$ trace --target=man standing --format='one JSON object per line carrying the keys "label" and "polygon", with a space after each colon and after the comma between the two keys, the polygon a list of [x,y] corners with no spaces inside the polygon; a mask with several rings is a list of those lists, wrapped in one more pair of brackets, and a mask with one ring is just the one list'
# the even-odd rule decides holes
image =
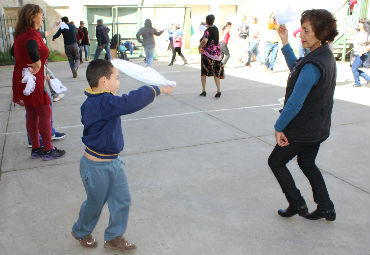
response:
{"label": "man standing", "polygon": [[76,35],[77,33],[77,29],[74,25],[69,23],[69,21],[68,17],[62,17],[62,22],[61,22],[59,30],[57,32],[53,37],[52,41],[53,41],[57,38],[62,34],[63,34],[64,41],[65,53],[66,54],[73,74],[73,78],[77,78],[77,72],[79,65],[79,57],[80,59]]}
{"label": "man standing", "polygon": [[90,45],[90,40],[87,28],[85,27],[85,23],[84,21],[80,21],[80,25],[79,29],[83,32],[84,35],[79,46],[80,62],[82,62],[82,53],[83,49],[85,53],[85,61],[88,61],[88,47],[86,46]]}
{"label": "man standing", "polygon": [[102,19],[98,19],[97,21],[96,34],[97,42],[97,46],[94,58],[94,60],[99,58],[99,56],[102,50],[105,49],[107,56],[109,62],[111,59],[111,57],[109,45],[109,36],[108,34],[110,30],[109,28],[103,25],[103,21]]}

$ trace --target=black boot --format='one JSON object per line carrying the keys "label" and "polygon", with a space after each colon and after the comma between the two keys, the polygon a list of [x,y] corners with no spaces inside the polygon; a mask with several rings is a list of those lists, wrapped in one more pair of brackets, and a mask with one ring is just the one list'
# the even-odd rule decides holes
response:
{"label": "black boot", "polygon": [[324,218],[328,221],[334,221],[336,218],[336,213],[334,207],[333,209],[327,210],[322,210],[316,209],[315,211],[304,216],[307,219],[313,220],[317,220],[323,218]]}
{"label": "black boot", "polygon": [[168,67],[169,66],[173,66],[173,62],[169,63]]}
{"label": "black boot", "polygon": [[306,204],[303,205],[298,207],[294,207],[290,206],[286,209],[282,209],[278,210],[278,214],[283,217],[291,217],[297,214],[299,214],[299,216],[301,216],[306,217],[304,216],[308,214],[308,209],[306,205]]}

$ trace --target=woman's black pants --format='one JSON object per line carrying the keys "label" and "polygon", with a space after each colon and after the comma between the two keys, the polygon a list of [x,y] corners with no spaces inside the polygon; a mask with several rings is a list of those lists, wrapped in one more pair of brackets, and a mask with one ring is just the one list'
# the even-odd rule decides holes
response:
{"label": "woman's black pants", "polygon": [[279,183],[291,207],[298,207],[305,204],[305,200],[301,195],[300,191],[296,186],[291,174],[286,166],[287,163],[297,155],[297,161],[300,168],[311,184],[314,200],[318,204],[317,208],[320,210],[326,210],[333,209],[334,205],[329,196],[324,179],[319,169],[315,164],[315,160],[319,150],[320,143],[313,144],[291,144],[285,147],[280,147],[277,144],[268,159],[268,163],[272,171]]}
{"label": "woman's black pants", "polygon": [[173,49],[173,53],[171,62],[173,65],[173,61],[174,62],[176,57],[176,53],[178,53],[179,56],[183,59],[184,63],[188,63],[187,62],[184,56],[181,51],[181,47],[174,47]]}

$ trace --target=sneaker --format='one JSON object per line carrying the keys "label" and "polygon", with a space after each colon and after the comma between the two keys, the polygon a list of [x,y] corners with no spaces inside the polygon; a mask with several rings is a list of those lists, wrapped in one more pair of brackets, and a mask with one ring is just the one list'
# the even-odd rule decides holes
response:
{"label": "sneaker", "polygon": [[118,250],[124,252],[132,252],[136,250],[136,245],[134,244],[129,243],[122,235],[121,237],[117,237],[113,239],[110,241],[104,243],[104,248],[115,250]]}
{"label": "sneaker", "polygon": [[77,78],[77,70],[75,69],[72,70],[73,76],[73,78]]}
{"label": "sneaker", "polygon": [[203,91],[203,92],[198,95],[200,96],[204,96],[205,98],[206,94],[206,91]]}
{"label": "sneaker", "polygon": [[53,102],[56,102],[62,99],[63,97],[64,99],[65,94],[58,94],[57,96],[53,98]]}
{"label": "sneaker", "polygon": [[85,58],[85,61],[88,62],[89,61],[88,58]]}
{"label": "sneaker", "polygon": [[250,63],[248,62],[244,65],[249,66],[250,66]]}
{"label": "sneaker", "polygon": [[355,87],[361,87],[361,84],[356,84],[356,83],[351,86]]}
{"label": "sneaker", "polygon": [[215,95],[215,98],[220,98],[221,96],[221,92],[217,92]]}
{"label": "sneaker", "polygon": [[58,140],[62,139],[67,135],[65,133],[55,132],[53,136],[52,134],[51,140]]}
{"label": "sneaker", "polygon": [[95,238],[90,234],[86,236],[83,238],[78,238],[74,232],[72,231],[71,233],[74,238],[79,241],[79,242],[81,246],[89,248],[93,248],[97,247],[97,243],[98,244]]}
{"label": "sneaker", "polygon": [[43,159],[43,160],[47,161],[51,160],[56,159],[65,155],[65,151],[64,150],[60,150],[55,147],[53,147],[52,150],[51,150],[44,152]]}
{"label": "sneaker", "polygon": [[[43,157],[44,155],[43,150],[41,147],[37,149],[32,149],[31,153],[31,157],[32,159],[39,158]],[[31,146],[32,148],[32,145]]]}

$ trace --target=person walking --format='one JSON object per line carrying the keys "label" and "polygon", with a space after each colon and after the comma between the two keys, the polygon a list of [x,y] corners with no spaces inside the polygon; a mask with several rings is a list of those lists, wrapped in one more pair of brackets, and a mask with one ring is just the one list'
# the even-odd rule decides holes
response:
{"label": "person walking", "polygon": [[187,61],[181,51],[182,43],[182,32],[179,25],[175,24],[174,26],[173,39],[173,52],[172,59],[169,65],[170,66],[172,66],[174,62],[176,57],[176,53],[183,59],[184,63],[184,65],[188,64]]}
{"label": "person walking", "polygon": [[52,41],[55,41],[61,34],[63,35],[64,43],[65,53],[68,59],[69,63],[73,76],[73,78],[77,78],[77,73],[79,65],[79,50],[77,42],[77,38],[76,35],[78,31],[76,27],[72,24],[69,23],[69,20],[66,16],[61,18],[62,21],[61,26],[57,32],[53,37]]}
{"label": "person walking", "polygon": [[246,64],[246,66],[250,66],[251,64],[252,56],[255,55],[258,62],[261,62],[260,55],[259,57],[259,52],[260,34],[260,28],[259,26],[257,17],[253,17],[255,16],[252,17],[253,21],[251,25],[249,30],[250,32],[250,45],[248,51],[248,61]]}
{"label": "person walking", "polygon": [[97,46],[95,53],[94,60],[99,58],[99,56],[103,49],[104,49],[106,53],[107,59],[109,61],[111,60],[111,56],[109,43],[110,41],[109,36],[108,32],[109,34],[110,29],[106,26],[103,25],[103,21],[102,19],[98,19],[97,22],[96,30]]}
{"label": "person walking", "polygon": [[354,37],[354,54],[355,58],[352,64],[352,71],[354,78],[354,82],[353,87],[361,87],[360,76],[366,80],[366,84],[369,85],[370,81],[370,77],[366,73],[359,69],[367,61],[369,57],[370,45],[370,28],[367,20],[362,18],[359,22],[359,26],[356,30]]}
{"label": "person walking", "polygon": [[80,61],[82,64],[83,60],[83,50],[85,54],[85,61],[88,61],[89,56],[88,55],[88,47],[90,44],[90,40],[88,32],[88,30],[85,26],[85,22],[84,21],[80,21],[80,24],[79,29],[82,31],[83,35],[81,42],[79,46]]}
{"label": "person walking", "polygon": [[155,44],[154,35],[159,36],[164,32],[164,30],[158,31],[157,29],[153,28],[152,23],[150,19],[146,19],[144,23],[144,27],[143,27],[137,32],[136,37],[138,41],[142,44],[144,48],[145,54],[146,67],[151,67],[152,62],[153,60],[155,48]]}
{"label": "person walking", "polygon": [[249,26],[247,21],[247,17],[244,15],[243,14],[242,23],[239,27],[238,32],[239,30],[239,37],[242,49],[241,55],[239,59],[239,62],[243,63],[243,60],[248,51],[249,47]]}
{"label": "person walking", "polygon": [[[278,214],[283,217],[290,217],[297,214],[313,221],[322,218],[333,222],[336,218],[334,205],[330,197],[323,177],[315,162],[321,144],[329,137],[331,124],[331,117],[334,101],[333,97],[336,84],[336,61],[329,45],[338,34],[336,20],[334,16],[326,10],[320,9],[311,9],[303,12],[300,20],[302,28],[300,36],[303,48],[310,48],[310,53],[303,58],[297,59],[288,41],[288,31],[284,25],[280,26],[278,32],[283,44],[282,51],[290,71],[287,83],[284,105],[280,116],[275,124],[275,131],[276,145],[269,157],[268,164],[280,185],[283,192],[289,204],[288,208],[278,210]],[[286,164],[296,156],[298,165],[308,179],[313,191],[313,197],[317,207],[314,212],[309,213],[306,203],[295,183],[286,165]]]}
{"label": "person walking", "polygon": [[265,62],[266,71],[274,72],[273,71],[273,69],[276,61],[278,50],[278,35],[277,30],[279,26],[277,24],[276,20],[274,16],[274,13],[271,13],[268,24],[268,29],[266,33],[266,43],[264,52]]}
{"label": "person walking", "polygon": [[223,27],[222,32],[223,32],[222,36],[222,40],[220,44],[221,55],[221,59],[223,66],[225,66],[230,57],[230,55],[228,47],[228,42],[230,38],[230,31],[232,24],[231,22],[227,22],[225,26]]}
{"label": "person walking", "polygon": [[201,56],[201,75],[202,91],[199,96],[206,96],[206,82],[207,76],[213,76],[216,84],[217,89],[217,93],[215,95],[216,99],[221,97],[220,84],[220,79],[224,79],[224,68],[221,61],[221,55],[219,39],[219,31],[217,27],[212,24],[214,24],[215,16],[211,14],[206,17],[207,28],[204,33],[203,37],[200,42],[198,49]]}
{"label": "person walking", "polygon": [[[31,158],[41,158],[44,160],[52,160],[61,157],[65,154],[65,150],[60,150],[53,146],[51,140],[51,101],[45,90],[45,64],[49,55],[49,51],[43,40],[41,34],[37,31],[42,27],[43,21],[43,13],[40,5],[30,4],[26,4],[20,9],[14,34],[14,50],[15,62],[13,76],[13,102],[25,107],[27,116],[26,125],[27,131],[30,137],[32,145]],[[34,89],[30,89],[22,80],[28,78],[31,74],[35,77]],[[43,147],[40,146],[39,135],[40,133],[43,141]]]}

